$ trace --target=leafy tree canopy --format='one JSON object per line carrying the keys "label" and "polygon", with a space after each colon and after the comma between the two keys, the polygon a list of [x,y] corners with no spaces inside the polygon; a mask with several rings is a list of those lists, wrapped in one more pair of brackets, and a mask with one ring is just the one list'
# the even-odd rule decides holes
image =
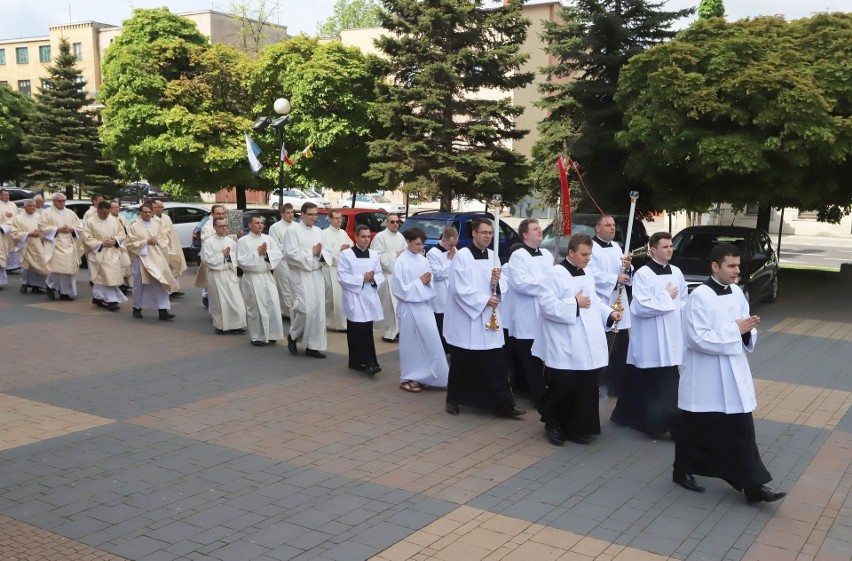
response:
{"label": "leafy tree canopy", "polygon": [[738,206],[754,203],[819,210],[821,219],[837,220],[852,201],[850,154],[852,141],[852,14],[837,13],[789,22],[774,16],[728,23],[720,18],[698,21],[676,39],[632,59],[622,73],[617,100],[625,111],[626,127],[618,139],[630,153],[629,170],[649,184],[658,208],[705,208],[710,202],[728,202]]}
{"label": "leafy tree canopy", "polygon": [[0,182],[9,180],[22,179],[24,175],[24,164],[20,161],[20,156],[23,150],[23,141],[28,121],[31,117],[34,110],[34,104],[30,99],[4,85],[0,85]]}
{"label": "leafy tree canopy", "polygon": [[98,124],[92,115],[83,110],[89,103],[85,91],[85,85],[68,41],[63,37],[59,43],[59,52],[53,64],[47,68],[48,77],[44,79],[35,99],[35,107],[28,133],[24,138],[25,153],[20,158],[26,165],[28,179],[42,182],[52,189],[63,189],[69,198],[73,197],[75,187],[80,191],[86,186],[109,186],[116,174],[115,166],[103,157],[103,148],[98,133]]}
{"label": "leafy tree canopy", "polygon": [[380,25],[380,5],[374,0],[337,0],[333,9],[333,15],[318,26],[319,34],[323,36],[338,36],[342,30],[346,29],[376,27]]}
{"label": "leafy tree canopy", "polygon": [[485,9],[481,0],[383,0],[382,25],[389,32],[375,42],[387,57],[376,67],[376,74],[390,77],[391,83],[383,91],[379,113],[380,123],[388,129],[387,136],[370,143],[371,168],[366,176],[384,189],[398,189],[402,184],[407,192],[423,195],[440,194],[442,208],[447,209],[455,196],[482,199],[500,192],[507,201],[515,201],[527,192],[527,168],[523,155],[506,147],[507,141],[523,138],[527,131],[515,129],[513,121],[524,109],[512,104],[505,92],[528,85],[534,76],[520,71],[520,67],[528,57],[519,50],[527,34],[528,21],[521,16],[522,0],[514,0],[498,7]]}
{"label": "leafy tree canopy", "polygon": [[192,22],[161,8],[152,10],[135,9],[133,17],[124,22],[124,31],[106,51],[103,66],[103,82],[100,97],[105,106],[103,136],[108,151],[120,164],[124,174],[171,186],[185,194],[214,190],[227,185],[247,185],[253,182],[247,163],[243,133],[250,128],[251,105],[244,80],[252,64],[246,54],[224,44],[210,44]]}
{"label": "leafy tree canopy", "polygon": [[701,19],[706,19],[714,17],[723,17],[725,14],[725,9],[723,0],[701,0],[698,9],[698,14]]}
{"label": "leafy tree canopy", "polygon": [[[342,191],[370,191],[373,185],[362,176],[368,170],[367,143],[375,137],[375,98],[378,79],[368,65],[369,58],[356,48],[346,47],[336,41],[324,44],[305,36],[300,36],[267,48],[258,62],[251,79],[251,97],[255,99],[254,114],[258,116],[271,115],[274,100],[286,96],[291,103],[290,121],[284,130],[285,144],[293,155],[312,143],[313,158],[295,158],[295,167],[286,169],[284,182],[305,185],[317,184]],[[263,175],[271,186],[277,181],[278,136],[269,129],[264,136],[254,135],[270,163]]]}

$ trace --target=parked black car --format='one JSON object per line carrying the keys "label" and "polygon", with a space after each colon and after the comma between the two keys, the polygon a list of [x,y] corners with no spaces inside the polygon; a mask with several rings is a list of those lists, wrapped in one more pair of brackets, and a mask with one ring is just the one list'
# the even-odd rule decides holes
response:
{"label": "parked black car", "polygon": [[[710,253],[714,246],[720,243],[727,243],[737,246],[741,252],[740,278],[737,283],[741,288],[749,301],[774,302],[778,295],[780,275],[778,257],[766,231],[751,228],[731,226],[692,226],[682,230],[673,237],[673,256],[670,264],[679,267],[684,275],[690,292],[706,280],[711,273]],[[634,252],[633,265],[638,268],[650,259],[648,248]]]}
{"label": "parked black car", "polygon": [[153,202],[157,200],[166,202],[170,200],[169,194],[163,191],[158,187],[142,182],[136,182],[128,184],[120,189],[119,188],[118,197],[121,204],[133,205]]}
{"label": "parked black car", "polygon": [[36,193],[30,190],[16,187],[11,187],[3,186],[2,189],[8,192],[10,201],[14,201],[30,199],[34,197]]}
{"label": "parked black car", "polygon": [[[265,222],[263,232],[264,234],[268,234],[271,226],[278,220],[280,215],[277,209],[265,208],[251,208],[243,211],[243,232],[238,234],[241,236],[248,233],[248,225],[249,219],[253,216],[262,216]],[[201,239],[201,231],[204,226],[212,215],[208,214],[197,224],[193,232],[191,245],[187,253],[187,260],[200,264]]]}
{"label": "parked black car", "polygon": [[[600,214],[572,214],[572,234],[581,233],[591,236],[595,236],[595,226]],[[631,250],[635,250],[646,245],[648,240],[648,236],[643,222],[639,219],[634,219],[631,237]],[[541,247],[547,249],[552,253],[556,253],[555,249],[556,243],[556,234],[551,223],[544,229]],[[628,220],[627,215],[613,215],[616,225],[616,235],[615,239],[623,245],[626,235]],[[561,259],[567,255],[567,249],[570,236],[561,236],[557,255]]]}

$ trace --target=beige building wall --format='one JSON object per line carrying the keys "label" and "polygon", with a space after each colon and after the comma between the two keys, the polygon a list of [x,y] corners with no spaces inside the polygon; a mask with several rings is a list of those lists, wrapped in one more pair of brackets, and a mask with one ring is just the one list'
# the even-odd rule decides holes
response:
{"label": "beige building wall", "polygon": [[[48,75],[46,70],[58,53],[60,38],[65,37],[79,54],[77,65],[86,83],[85,90],[92,99],[100,89],[102,80],[101,65],[105,51],[122,31],[122,27],[91,21],[86,22],[50,26],[48,36],[10,40],[0,40],[0,49],[5,53],[5,64],[0,64],[0,82],[5,82],[14,90],[19,90],[19,82],[30,81],[30,95],[35,95],[42,79]],[[242,48],[240,32],[241,22],[228,14],[208,10],[183,14],[179,14],[196,24],[201,32],[215,42],[230,44]],[[263,30],[265,46],[288,38],[286,27],[267,23]],[[17,48],[26,48],[28,53],[28,63],[18,65],[16,55]],[[40,62],[39,47],[50,47],[50,61]]]}

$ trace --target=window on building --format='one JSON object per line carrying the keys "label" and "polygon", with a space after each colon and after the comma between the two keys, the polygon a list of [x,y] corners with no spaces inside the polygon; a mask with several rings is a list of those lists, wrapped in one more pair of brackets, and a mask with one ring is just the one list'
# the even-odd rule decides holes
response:
{"label": "window on building", "polygon": [[76,61],[81,61],[82,59],[82,43],[77,42],[79,43],[73,43],[72,47],[72,51],[74,55]]}
{"label": "window on building", "polygon": [[21,94],[31,98],[31,84],[30,80],[18,80],[18,90]]}
{"label": "window on building", "polygon": [[43,63],[47,63],[51,62],[51,49],[50,45],[40,45],[39,48],[39,60]]}
{"label": "window on building", "polygon": [[16,58],[17,64],[28,64],[29,60],[28,47],[16,47]]}
{"label": "window on building", "polygon": [[5,49],[0,49],[0,65],[4,65],[6,64],[6,60]]}
{"label": "window on building", "polygon": [[0,87],[8,87],[8,81],[2,80],[0,80]]}

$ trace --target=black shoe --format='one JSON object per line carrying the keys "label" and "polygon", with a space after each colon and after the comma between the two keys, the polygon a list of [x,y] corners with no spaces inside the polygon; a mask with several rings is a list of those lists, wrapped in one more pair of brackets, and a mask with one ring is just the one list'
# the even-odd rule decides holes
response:
{"label": "black shoe", "polygon": [[169,310],[165,309],[159,309],[159,317],[158,319],[162,321],[170,321],[174,319],[175,315],[171,313],[170,312]]}
{"label": "black shoe", "polygon": [[53,289],[49,287],[46,288],[46,293],[49,299],[49,300],[54,301],[56,298],[55,289]]}
{"label": "black shoe", "polygon": [[323,359],[328,357],[325,353],[316,350],[308,349],[306,348],[305,352],[305,356],[308,357],[319,358]]}
{"label": "black shoe", "polygon": [[578,444],[585,445],[591,444],[593,442],[593,438],[589,436],[577,435],[567,435],[566,439]]}
{"label": "black shoe", "polygon": [[459,407],[456,403],[447,402],[446,405],[446,412],[452,415],[459,415]]}
{"label": "black shoe", "polygon": [[293,355],[297,355],[298,351],[297,350],[296,340],[295,342],[288,334],[287,340],[288,344],[287,342],[288,349]]}
{"label": "black shoe", "polygon": [[181,297],[185,295],[185,293],[181,291],[177,291],[169,294],[170,297]]}
{"label": "black shoe", "polygon": [[368,371],[368,367],[366,364],[362,364],[358,365],[348,364],[348,368],[359,371]]}
{"label": "black shoe", "polygon": [[40,294],[44,293],[43,289],[42,289],[38,287],[31,287],[30,291],[31,291],[32,294]]}
{"label": "black shoe", "polygon": [[373,376],[378,373],[382,371],[382,369],[378,364],[368,367],[367,372],[370,376]]}
{"label": "black shoe", "polygon": [[495,415],[500,418],[518,418],[526,414],[526,411],[514,407],[510,410],[498,412]]}
{"label": "black shoe", "polygon": [[141,308],[133,308],[132,315],[134,318],[141,319],[143,318]]}
{"label": "black shoe", "polygon": [[264,346],[267,344],[263,341],[258,341],[252,340],[251,343],[251,345],[256,346]]}
{"label": "black shoe", "polygon": [[390,343],[398,342],[398,338],[393,339],[384,337],[380,338],[383,342]]}
{"label": "black shoe", "polygon": [[766,486],[762,486],[758,487],[753,487],[744,489],[746,500],[748,504],[752,504],[760,502],[774,502],[786,496],[786,492],[774,492]]}
{"label": "black shoe", "polygon": [[246,329],[242,328],[238,328],[236,329],[232,329],[227,331],[228,334],[244,334],[246,333]]}
{"label": "black shoe", "polygon": [[202,297],[202,302],[203,306],[205,309],[209,309],[209,301],[208,297]]}
{"label": "black shoe", "polygon": [[276,344],[277,341],[275,340],[269,340],[268,339],[267,344],[272,345]]}
{"label": "black shoe", "polygon": [[215,333],[221,335],[225,334],[226,333],[225,330],[217,328],[215,328]]}
{"label": "black shoe", "polygon": [[89,283],[90,287],[93,287],[94,285],[93,281],[90,280]]}
{"label": "black shoe", "polygon": [[565,438],[561,431],[559,427],[551,428],[546,427],[545,432],[547,439],[550,443],[556,446],[563,446],[565,443]]}
{"label": "black shoe", "polygon": [[27,285],[21,285],[20,290],[21,293],[26,294],[27,292]]}
{"label": "black shoe", "polygon": [[673,471],[672,480],[677,484],[691,491],[698,492],[704,492],[706,489],[698,484],[693,474],[683,473],[676,471]]}
{"label": "black shoe", "polygon": [[106,305],[107,309],[112,312],[120,311],[120,307],[118,303],[112,302]]}
{"label": "black shoe", "polygon": [[71,296],[63,294],[60,294],[59,299],[59,300],[64,301],[72,301],[75,299],[71,297]]}
{"label": "black shoe", "polygon": [[105,303],[101,300],[96,298],[92,298],[92,304],[93,304],[99,307],[106,307]]}

